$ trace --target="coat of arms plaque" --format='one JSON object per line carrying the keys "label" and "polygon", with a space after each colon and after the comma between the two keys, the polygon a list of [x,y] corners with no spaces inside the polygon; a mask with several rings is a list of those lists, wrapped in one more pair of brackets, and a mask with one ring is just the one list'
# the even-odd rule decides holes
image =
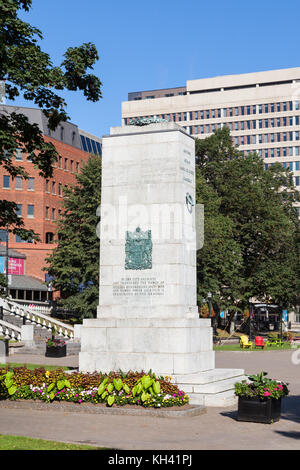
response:
{"label": "coat of arms plaque", "polygon": [[125,270],[137,270],[152,269],[152,239],[151,230],[141,231],[140,227],[137,227],[135,231],[133,232],[126,231],[126,238],[125,253],[126,257],[125,262]]}

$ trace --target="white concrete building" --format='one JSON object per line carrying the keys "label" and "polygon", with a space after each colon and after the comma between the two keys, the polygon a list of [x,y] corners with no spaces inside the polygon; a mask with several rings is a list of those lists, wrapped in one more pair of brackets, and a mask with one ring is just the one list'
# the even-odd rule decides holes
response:
{"label": "white concrete building", "polygon": [[204,138],[212,134],[214,130],[225,125],[229,127],[234,144],[244,153],[256,151],[263,157],[266,169],[275,162],[280,162],[287,168],[293,171],[295,184],[300,188],[300,67],[294,68],[236,75],[231,75],[186,81],[186,86],[177,88],[129,93],[127,102],[122,102],[122,124],[128,124],[133,119],[139,117],[150,117],[154,116],[175,122],[182,126],[192,135],[199,138]]}

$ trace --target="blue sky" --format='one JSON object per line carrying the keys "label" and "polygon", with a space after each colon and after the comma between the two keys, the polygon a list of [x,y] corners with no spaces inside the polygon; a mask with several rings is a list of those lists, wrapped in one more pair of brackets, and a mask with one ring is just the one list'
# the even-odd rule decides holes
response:
{"label": "blue sky", "polygon": [[[109,127],[121,125],[121,102],[127,100],[128,92],[182,86],[188,80],[226,74],[234,74],[300,66],[299,29],[300,0],[250,0],[216,0],[212,1],[202,0],[152,0],[148,2],[140,0],[115,1],[89,0],[33,0],[31,13],[22,14],[22,18],[40,29],[43,33],[42,49],[49,53],[55,65],[59,65],[63,59],[63,54],[69,46],[76,46],[86,42],[92,42],[96,45],[100,58],[93,71],[102,80],[103,99],[96,103],[87,102],[80,92],[63,94],[69,106],[67,110],[71,120],[81,128],[100,137],[109,133]],[[18,104],[25,105],[21,99]]]}

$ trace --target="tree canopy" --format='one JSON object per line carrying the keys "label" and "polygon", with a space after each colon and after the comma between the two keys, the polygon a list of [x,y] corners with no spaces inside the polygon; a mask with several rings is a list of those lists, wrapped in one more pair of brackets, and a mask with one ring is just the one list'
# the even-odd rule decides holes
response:
{"label": "tree canopy", "polygon": [[63,209],[58,224],[57,246],[46,261],[49,266],[45,269],[53,279],[52,284],[54,288],[60,291],[63,305],[77,313],[82,317],[91,317],[95,316],[98,303],[99,281],[99,258],[100,242],[96,232],[96,228],[99,221],[97,210],[100,204],[101,194],[101,158],[92,155],[83,167],[80,173],[76,175],[76,185],[64,189]]}
{"label": "tree canopy", "polygon": [[[88,72],[99,58],[95,45],[91,43],[85,43],[77,47],[69,47],[65,52],[62,63],[58,66],[53,65],[50,56],[42,50],[39,44],[43,38],[42,32],[37,28],[20,19],[19,14],[21,10],[28,12],[32,6],[32,0],[0,0],[0,81],[5,82],[5,97],[10,100],[14,100],[21,96],[43,110],[48,120],[48,128],[53,131],[61,121],[66,121],[69,117],[66,111],[66,102],[59,94],[62,90],[82,91],[87,100],[95,102],[101,98],[101,82],[99,78]],[[28,176],[21,165],[14,165],[12,158],[18,148],[22,148],[32,162],[39,170],[41,176],[47,178],[52,177],[52,166],[57,158],[57,153],[52,143],[45,142],[41,131],[37,125],[29,122],[27,117],[21,113],[6,113],[1,110],[0,115],[0,163],[13,178],[18,175],[27,178]],[[16,215],[16,204],[0,199],[0,226],[10,225],[12,231],[26,238],[33,238],[35,234],[22,229],[24,225],[22,219]]]}
{"label": "tree canopy", "polygon": [[283,306],[296,305],[299,297],[299,219],[294,205],[299,199],[299,194],[294,187],[292,174],[279,163],[275,163],[266,170],[262,158],[255,153],[245,156],[234,146],[228,129],[224,127],[205,139],[196,139],[197,173],[197,202],[204,204],[205,218],[205,229],[204,248],[198,252],[198,296],[200,303],[209,291],[214,292],[214,300],[220,307],[237,310],[242,309],[247,305],[250,296],[262,300],[271,301]]}

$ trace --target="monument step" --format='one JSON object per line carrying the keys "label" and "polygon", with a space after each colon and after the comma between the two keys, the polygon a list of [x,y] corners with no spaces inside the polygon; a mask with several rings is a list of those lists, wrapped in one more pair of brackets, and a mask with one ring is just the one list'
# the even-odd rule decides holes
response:
{"label": "monument step", "polygon": [[228,406],[236,404],[236,398],[234,394],[234,386],[236,382],[240,382],[246,378],[242,369],[213,369],[195,374],[179,375],[173,377],[173,380],[179,388],[189,395],[191,404],[198,404],[208,406]]}

